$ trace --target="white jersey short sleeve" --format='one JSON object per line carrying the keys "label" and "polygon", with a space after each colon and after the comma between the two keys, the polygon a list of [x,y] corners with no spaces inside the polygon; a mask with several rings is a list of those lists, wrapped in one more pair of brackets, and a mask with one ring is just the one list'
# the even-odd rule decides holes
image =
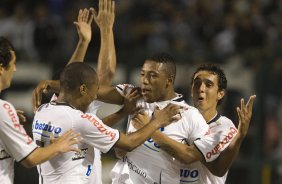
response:
{"label": "white jersey short sleeve", "polygon": [[85,114],[66,104],[60,103],[52,102],[48,104],[45,104],[39,108],[35,115],[33,123],[33,132],[34,138],[39,145],[44,146],[50,144],[50,135],[56,137],[60,136],[65,132],[72,128],[76,132],[80,132],[83,141],[75,145],[82,151],[79,153],[70,152],[59,155],[48,161],[40,165],[38,168],[42,184],[59,184],[63,183],[70,184],[78,183],[83,184],[89,183],[89,177],[91,176],[94,159],[94,147],[104,152],[108,152],[119,139],[119,131],[111,128],[103,124],[103,123],[95,114]]}
{"label": "white jersey short sleeve", "polygon": [[0,100],[0,183],[13,183],[14,169],[13,163],[15,158],[16,161],[21,161],[34,151],[37,147],[30,137],[26,133],[25,129],[23,127],[20,123],[15,109],[14,109],[13,105],[5,101]]}
{"label": "white jersey short sleeve", "polygon": [[[208,123],[210,130],[208,134],[206,134],[205,139],[199,139],[194,142],[194,144],[201,152],[207,161],[211,161],[217,158],[223,150],[227,148],[232,140],[236,136],[237,130],[231,120],[218,114]],[[180,171],[181,180],[180,181],[181,184],[191,183],[194,184],[224,184],[227,177],[227,173],[222,177],[218,177],[212,174],[201,162],[198,161],[191,164],[183,166]]]}
{"label": "white jersey short sleeve", "polygon": [[225,148],[229,146],[230,143],[237,133],[237,130],[232,121],[225,117],[220,117],[217,121],[211,122],[209,125],[210,129],[210,133],[205,136],[205,139],[199,139],[194,142],[195,146],[200,150],[204,157],[207,162],[210,162],[216,159]]}

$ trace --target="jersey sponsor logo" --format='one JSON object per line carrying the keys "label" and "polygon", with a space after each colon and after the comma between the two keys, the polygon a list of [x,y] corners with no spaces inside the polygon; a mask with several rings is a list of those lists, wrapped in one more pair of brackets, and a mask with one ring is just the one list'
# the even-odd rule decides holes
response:
{"label": "jersey sponsor logo", "polygon": [[0,150],[0,160],[5,160],[3,159],[11,158],[11,156],[4,150]]}
{"label": "jersey sponsor logo", "polygon": [[229,143],[237,133],[237,129],[233,127],[230,127],[230,129],[227,135],[228,136],[224,136],[226,137],[218,143],[212,150],[207,153],[206,152],[206,157],[209,159],[214,155],[218,154],[223,149],[225,145]]}
{"label": "jersey sponsor logo", "polygon": [[38,130],[47,131],[45,132],[50,132],[50,133],[52,132],[56,134],[60,134],[62,132],[62,128],[60,127],[58,127],[52,126],[51,122],[45,123],[40,123],[37,119],[35,124],[33,124],[33,129]]}
{"label": "jersey sponsor logo", "polygon": [[84,118],[91,122],[100,132],[110,137],[111,137],[111,141],[115,139],[116,135],[117,134],[113,131],[109,130],[94,117],[88,114],[85,114],[81,115],[81,118]]}
{"label": "jersey sponsor logo", "polygon": [[[156,144],[152,138],[148,138],[146,141],[143,145],[152,150],[152,151],[159,152],[160,152],[160,147],[157,143]],[[160,131],[163,132],[164,130],[164,128],[160,128]]]}
{"label": "jersey sponsor logo", "polygon": [[80,152],[76,152],[75,154],[72,158],[73,162],[75,160],[84,159],[87,153],[88,149],[89,148],[84,148],[86,149],[81,149],[81,151]]}
{"label": "jersey sponsor logo", "polygon": [[125,156],[124,158],[123,156],[123,162],[127,162],[129,169],[136,173],[142,177],[145,178],[147,177],[147,173],[137,166]]}
{"label": "jersey sponsor logo", "polygon": [[33,140],[27,135],[25,131],[21,126],[18,120],[17,114],[16,113],[12,107],[8,103],[4,103],[3,106],[3,107],[7,112],[12,122],[13,122],[14,128],[18,130],[27,140],[27,142],[25,143],[29,144],[33,142]]}
{"label": "jersey sponsor logo", "polygon": [[180,176],[181,178],[180,182],[194,182],[198,180],[199,180],[199,171],[196,169],[180,169]]}

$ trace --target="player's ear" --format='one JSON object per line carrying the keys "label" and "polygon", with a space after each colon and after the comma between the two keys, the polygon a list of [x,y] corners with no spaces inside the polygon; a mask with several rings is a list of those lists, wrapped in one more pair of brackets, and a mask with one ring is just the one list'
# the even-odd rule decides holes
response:
{"label": "player's ear", "polygon": [[217,99],[218,101],[222,99],[225,95],[225,90],[222,90],[218,92],[217,95]]}
{"label": "player's ear", "polygon": [[174,76],[172,75],[168,77],[167,82],[168,87],[169,85],[173,85],[174,81]]}
{"label": "player's ear", "polygon": [[86,95],[88,90],[86,85],[84,84],[82,84],[79,89],[80,89],[81,96],[82,94],[83,96]]}
{"label": "player's ear", "polygon": [[2,65],[1,63],[0,66],[0,76],[4,75],[3,74],[4,69],[5,70],[3,66]]}

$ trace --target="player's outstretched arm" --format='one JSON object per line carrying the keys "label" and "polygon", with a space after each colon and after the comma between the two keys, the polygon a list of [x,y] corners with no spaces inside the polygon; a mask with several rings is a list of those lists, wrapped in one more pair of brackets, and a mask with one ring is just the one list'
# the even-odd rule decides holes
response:
{"label": "player's outstretched arm", "polygon": [[94,9],[89,9],[93,12],[94,16],[94,19],[100,31],[100,36],[101,42],[97,66],[97,72],[101,86],[104,85],[111,85],[115,74],[116,66],[116,54],[114,40],[113,28],[115,17],[115,1],[109,0],[99,0],[99,12],[98,12]]}
{"label": "player's outstretched arm", "polygon": [[225,174],[232,164],[233,162],[236,158],[238,154],[242,143],[247,134],[249,127],[252,115],[253,104],[255,100],[256,96],[257,95],[251,95],[246,105],[244,102],[244,99],[241,99],[241,107],[236,109],[238,114],[239,119],[238,132],[230,144],[220,155],[217,159],[212,162],[206,163],[203,162],[205,165],[210,171],[212,173],[217,176],[221,177],[225,175]]}
{"label": "player's outstretched arm", "polygon": [[[180,110],[180,106],[169,104],[168,106],[161,110],[159,110],[155,109],[154,114],[152,118],[148,124],[147,124],[142,128],[135,132],[128,135],[122,134],[121,132],[120,138],[116,144],[115,143],[115,147],[119,148],[128,152],[131,151],[143,143],[148,138],[158,129],[166,126],[174,121],[177,121],[179,118],[179,116],[174,116],[178,114]],[[139,116],[137,114],[135,118]]]}
{"label": "player's outstretched arm", "polygon": [[75,151],[77,152],[81,151],[77,148],[72,145],[76,144],[81,141],[81,138],[79,138],[80,134],[79,133],[75,133],[71,130],[70,130],[65,133],[59,138],[55,140],[54,141],[54,142],[46,147],[42,148],[38,148],[36,149],[22,161],[21,162],[22,165],[28,168],[35,166],[48,160],[59,154],[71,151]]}
{"label": "player's outstretched arm", "polygon": [[91,40],[92,35],[91,24],[93,20],[94,15],[92,9],[88,10],[89,9],[80,9],[79,12],[77,19],[74,23],[76,27],[78,35],[79,35],[79,40],[77,44],[76,48],[73,54],[68,63],[69,64],[75,62],[83,62],[88,48],[88,46]]}

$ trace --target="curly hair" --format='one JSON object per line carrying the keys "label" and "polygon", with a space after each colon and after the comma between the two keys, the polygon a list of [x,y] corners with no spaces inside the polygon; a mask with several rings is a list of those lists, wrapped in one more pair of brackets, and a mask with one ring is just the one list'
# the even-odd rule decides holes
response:
{"label": "curly hair", "polygon": [[12,57],[11,52],[12,51],[14,51],[14,48],[10,41],[4,37],[0,37],[0,63],[2,66],[2,67],[6,68],[8,67]]}

